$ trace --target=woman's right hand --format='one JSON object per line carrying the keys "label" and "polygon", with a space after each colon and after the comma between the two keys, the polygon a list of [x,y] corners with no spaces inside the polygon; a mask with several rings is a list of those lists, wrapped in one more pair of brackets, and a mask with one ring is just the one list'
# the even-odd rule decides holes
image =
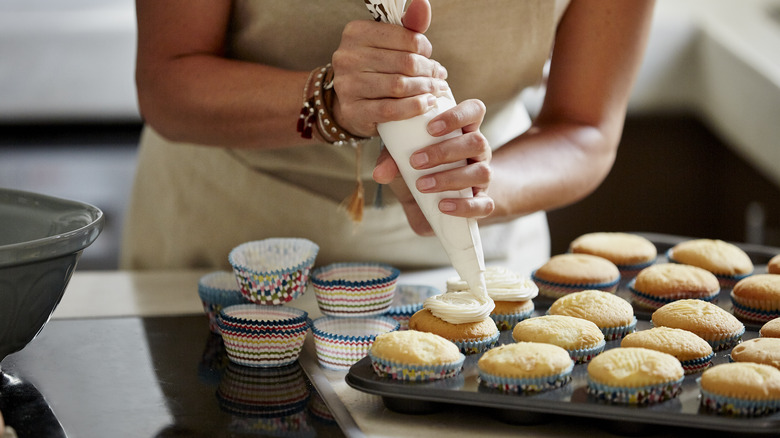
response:
{"label": "woman's right hand", "polygon": [[332,56],[336,97],[333,107],[334,118],[339,125],[354,135],[366,137],[378,135],[376,127],[378,123],[407,119],[424,113],[435,105],[435,97],[444,95],[448,90],[446,69],[430,57],[432,53],[432,45],[423,34],[429,27],[431,14],[430,5],[427,0],[412,0],[404,16],[404,26],[365,20],[349,22],[345,27],[339,47]]}

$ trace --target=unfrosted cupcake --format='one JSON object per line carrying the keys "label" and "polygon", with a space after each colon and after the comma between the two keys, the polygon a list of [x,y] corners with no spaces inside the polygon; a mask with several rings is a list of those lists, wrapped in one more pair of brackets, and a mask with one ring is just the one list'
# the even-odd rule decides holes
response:
{"label": "unfrosted cupcake", "polygon": [[741,342],[731,350],[730,357],[734,362],[750,362],[759,363],[772,366],[776,368],[780,369],[780,338],[760,337]]}
{"label": "unfrosted cupcake", "polygon": [[759,333],[761,337],[767,337],[780,338],[780,318],[776,318],[767,322],[760,328]]}
{"label": "unfrosted cupcake", "polygon": [[672,302],[661,307],[651,315],[653,326],[677,328],[690,331],[697,335],[709,343],[715,351],[731,348],[738,343],[745,331],[745,325],[731,314],[718,306],[705,301],[694,299],[686,299]]}
{"label": "unfrosted cupcake", "polygon": [[571,380],[571,374],[574,365],[567,351],[560,347],[550,344],[523,342],[499,346],[484,353],[477,363],[481,385],[505,392],[516,393],[535,393],[562,387]]}
{"label": "unfrosted cupcake", "polygon": [[716,365],[703,373],[700,380],[701,405],[713,412],[723,415],[748,417],[766,415],[777,411],[780,407],[780,370],[768,365],[746,362],[733,362]]}
{"label": "unfrosted cupcake", "polygon": [[499,332],[493,320],[488,315],[477,322],[450,323],[436,316],[428,308],[424,308],[412,315],[409,321],[409,329],[436,334],[455,343],[463,354],[475,354],[483,352],[497,345],[498,343]]}
{"label": "unfrosted cupcake", "polygon": [[412,330],[389,332],[377,336],[368,354],[372,363],[372,367],[377,375],[397,380],[414,381],[426,381],[442,379],[454,376],[459,373],[462,368],[465,357],[454,343],[440,336],[434,334]]}
{"label": "unfrosted cupcake", "polygon": [[639,405],[661,402],[676,397],[681,392],[684,372],[679,360],[669,354],[644,348],[624,348],[620,347],[606,351],[593,359],[588,365],[587,370],[588,374],[587,393],[597,399],[613,403]]}
{"label": "unfrosted cupcake", "polygon": [[772,274],[760,274],[750,276],[739,281],[733,288],[731,292],[731,299],[733,306],[733,312],[736,316],[750,321],[765,322],[780,317],[780,275]]}
{"label": "unfrosted cupcake", "polygon": [[646,348],[670,354],[679,360],[686,374],[692,374],[706,369],[711,366],[712,360],[715,355],[709,343],[690,331],[666,327],[656,327],[640,331],[627,335],[621,342],[621,347],[637,347]]}
{"label": "unfrosted cupcake", "polygon": [[635,330],[637,320],[634,315],[633,308],[628,301],[612,293],[595,290],[588,290],[569,294],[556,300],[547,311],[549,315],[562,315],[580,318],[594,322],[602,332],[606,341],[619,339]]}
{"label": "unfrosted cupcake", "polygon": [[631,278],[641,270],[654,263],[657,256],[657,249],[651,241],[644,237],[634,234],[619,232],[595,232],[582,235],[572,241],[569,246],[569,251],[573,253],[589,254],[602,257],[614,263],[618,268],[623,279]]}
{"label": "unfrosted cupcake", "polygon": [[[532,299],[538,295],[538,287],[531,279],[517,274],[504,267],[492,266],[486,268],[485,275],[487,293],[494,302],[495,306],[490,316],[495,322],[499,330],[508,330],[513,328],[517,322],[521,321],[531,316],[535,309]],[[456,277],[447,280],[447,291],[463,291],[468,290],[468,284],[462,279]]]}
{"label": "unfrosted cupcake", "polygon": [[606,343],[602,331],[592,322],[584,319],[560,315],[546,315],[527,319],[518,323],[513,329],[512,336],[516,342],[536,342],[552,344],[565,349],[576,363],[582,363],[586,362],[603,351]]}
{"label": "unfrosted cupcake", "polygon": [[771,274],[780,274],[780,254],[778,254],[771,258],[767,265],[767,272]]}
{"label": "unfrosted cupcake", "polygon": [[620,272],[615,264],[604,258],[588,254],[574,254],[569,253],[553,256],[543,265],[532,273],[532,278],[539,288],[540,295],[555,299],[570,293],[593,289],[615,292],[620,280]]}
{"label": "unfrosted cupcake", "polygon": [[750,257],[740,248],[733,244],[718,239],[692,239],[677,244],[667,251],[667,258],[672,262],[696,266],[712,272],[720,280],[721,287],[730,288],[737,282],[753,273],[754,267]]}
{"label": "unfrosted cupcake", "polygon": [[652,310],[679,299],[698,299],[706,301],[714,301],[720,293],[720,284],[715,275],[705,269],[689,265],[669,263],[661,263],[649,267],[641,271],[629,284],[632,302],[641,307]]}

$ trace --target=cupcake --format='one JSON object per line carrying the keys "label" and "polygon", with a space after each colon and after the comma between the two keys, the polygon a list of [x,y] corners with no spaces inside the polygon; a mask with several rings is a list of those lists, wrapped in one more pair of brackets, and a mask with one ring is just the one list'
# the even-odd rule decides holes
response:
{"label": "cupcake", "polygon": [[605,339],[603,334],[596,324],[584,319],[560,315],[546,315],[527,319],[518,323],[513,329],[512,336],[516,342],[533,342],[553,344],[565,349],[576,363],[584,363],[603,351],[605,346]]}
{"label": "cupcake", "polygon": [[409,329],[436,334],[456,344],[461,352],[468,355],[480,353],[492,348],[498,344],[499,332],[494,321],[488,315],[474,322],[452,323],[434,315],[430,308],[424,308],[412,315],[409,321]]}
{"label": "cupcake", "polygon": [[741,280],[734,286],[731,292],[731,298],[733,306],[733,313],[737,316],[747,320],[761,322],[767,322],[773,319],[780,317],[780,275],[770,274],[760,274],[748,277]]}
{"label": "cupcake", "polygon": [[434,334],[412,330],[389,332],[377,336],[368,353],[374,370],[377,375],[397,380],[414,381],[427,381],[447,378],[458,374],[462,368],[465,357],[454,343],[440,336]]}
{"label": "cupcake", "polygon": [[752,261],[742,249],[733,244],[721,240],[705,239],[695,239],[678,243],[667,251],[667,257],[670,262],[696,266],[707,270],[716,275],[722,287],[730,288],[738,281],[752,274],[754,269]]}
{"label": "cupcake", "polygon": [[654,263],[657,256],[657,250],[654,244],[646,238],[638,235],[619,232],[595,232],[582,235],[572,241],[569,246],[570,253],[589,254],[602,257],[614,263],[618,268],[622,278],[626,279],[634,276],[641,270]]}
{"label": "cupcake", "polygon": [[771,274],[780,274],[780,254],[778,254],[771,258],[767,265],[767,272]]}
{"label": "cupcake", "polygon": [[554,255],[543,265],[532,273],[532,278],[539,288],[540,295],[555,299],[570,293],[591,289],[602,290],[612,292],[616,291],[620,278],[620,273],[615,264],[604,258],[588,254],[567,254]]}
{"label": "cupcake", "polygon": [[593,359],[588,365],[587,392],[596,399],[613,403],[639,405],[657,403],[674,398],[681,392],[684,375],[684,371],[680,361],[670,354],[644,348],[624,348],[620,347],[606,351]]}
{"label": "cupcake", "polygon": [[486,387],[510,393],[534,393],[562,387],[571,380],[571,374],[574,365],[569,355],[563,348],[550,344],[522,342],[499,346],[484,353],[477,363],[478,367],[480,382]]}
{"label": "cupcake", "polygon": [[556,300],[547,311],[549,315],[562,315],[580,318],[593,322],[602,332],[606,341],[619,339],[635,330],[637,320],[634,315],[633,308],[629,302],[618,296],[608,292],[593,290],[588,290],[569,294]]}
{"label": "cupcake", "polygon": [[695,266],[669,263],[661,263],[649,267],[641,271],[629,284],[632,302],[640,307],[653,310],[678,299],[698,299],[713,302],[720,292],[720,285],[718,279],[711,272]]}
{"label": "cupcake", "polygon": [[765,338],[761,337],[744,341],[733,348],[730,354],[731,360],[735,362],[750,362],[759,363],[772,366],[776,368],[780,369],[780,338]]}
{"label": "cupcake", "polygon": [[777,411],[780,407],[780,370],[768,365],[745,362],[731,362],[717,365],[705,371],[700,378],[701,405],[710,411],[721,415],[747,417],[766,415]]}
{"label": "cupcake", "polygon": [[715,355],[709,343],[690,331],[666,327],[656,327],[640,331],[627,335],[621,342],[621,347],[633,347],[646,348],[670,354],[679,360],[686,374],[692,374],[706,369],[711,366],[712,360]]}
{"label": "cupcake", "polygon": [[[516,323],[530,317],[536,309],[532,300],[538,293],[538,288],[534,282],[528,278],[518,275],[503,267],[492,266],[486,268],[485,277],[488,296],[494,301],[495,307],[490,315],[500,331],[509,330],[514,327]],[[464,291],[468,289],[467,283],[458,277],[447,280],[447,291]]]}
{"label": "cupcake", "polygon": [[729,349],[738,343],[745,331],[745,325],[731,314],[718,306],[705,301],[694,299],[686,299],[672,302],[663,306],[654,312],[651,317],[653,325],[657,327],[666,327],[677,328],[690,331],[697,335],[709,343],[715,351]]}
{"label": "cupcake", "polygon": [[780,338],[780,318],[776,318],[767,322],[760,328],[759,333],[761,337],[767,337]]}

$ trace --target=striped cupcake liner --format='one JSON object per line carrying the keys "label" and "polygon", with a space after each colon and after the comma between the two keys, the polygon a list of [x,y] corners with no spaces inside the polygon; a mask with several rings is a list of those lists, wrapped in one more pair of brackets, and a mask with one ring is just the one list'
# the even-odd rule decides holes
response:
{"label": "striped cupcake liner", "polygon": [[376,337],[380,334],[398,330],[400,324],[392,318],[383,316],[342,318],[329,316],[324,316],[313,320],[312,330],[315,346],[315,350],[319,363],[325,368],[337,370],[346,370],[367,355],[370,348]]}
{"label": "striped cupcake liner", "polygon": [[589,348],[575,349],[567,349],[567,351],[570,355],[571,359],[577,364],[581,364],[589,362],[592,358],[603,352],[606,345],[606,341],[601,341],[595,346]]}
{"label": "striped cupcake liner", "polygon": [[234,273],[227,271],[216,271],[207,274],[201,277],[198,282],[198,294],[209,321],[209,329],[214,333],[218,332],[216,321],[217,316],[222,308],[229,306],[248,302],[242,294]]}
{"label": "striped cupcake liner", "polygon": [[539,289],[539,294],[549,298],[558,299],[571,293],[578,292],[585,290],[599,290],[607,292],[615,292],[620,282],[620,276],[613,281],[601,283],[593,283],[567,284],[552,282],[538,278],[535,270],[531,275],[532,280],[535,282]]}
{"label": "striped cupcake liner", "polygon": [[498,346],[499,342],[500,332],[496,331],[497,332],[484,339],[478,340],[451,340],[459,349],[464,355],[470,355],[482,353]]}
{"label": "striped cupcake liner", "polygon": [[587,393],[597,400],[609,403],[637,405],[645,405],[658,403],[675,398],[681,393],[683,378],[670,382],[654,385],[649,385],[637,387],[624,387],[607,385],[593,381],[589,377],[587,380]]}
{"label": "striped cupcake liner", "polygon": [[311,270],[319,250],[318,245],[306,239],[296,238],[274,238],[244,243],[234,248],[229,254],[228,258],[236,276],[242,294],[251,302],[264,305],[279,305],[290,301],[305,293],[309,281]]}
{"label": "striped cupcake liner", "polygon": [[712,348],[715,352],[729,349],[737,345],[741,339],[745,332],[744,325],[739,332],[730,334],[722,335],[718,337],[707,338],[702,335],[699,335],[706,341],[710,344]]}
{"label": "striped cupcake liner", "polygon": [[219,327],[228,359],[232,362],[251,367],[276,367],[288,365],[296,361],[302,349],[310,323],[300,329],[292,330],[260,330],[232,329],[222,325],[222,320],[218,319]]}
{"label": "striped cupcake liner", "polygon": [[491,313],[490,316],[496,324],[499,331],[503,331],[512,330],[516,324],[532,316],[534,312],[534,307],[531,307],[530,309],[523,312],[512,314],[495,314]]}
{"label": "striped cupcake liner", "polygon": [[462,369],[465,359],[465,355],[461,354],[460,359],[454,362],[442,364],[428,365],[423,365],[405,364],[376,357],[369,351],[368,355],[371,360],[372,368],[376,374],[382,377],[387,377],[395,380],[414,381],[418,382],[445,379],[457,375]]}
{"label": "striped cupcake liner", "polygon": [[635,316],[632,318],[632,322],[627,325],[610,327],[599,327],[603,334],[607,342],[615,340],[620,340],[628,334],[633,333],[636,329],[637,322],[637,318]]}
{"label": "striped cupcake liner", "polygon": [[394,297],[397,281],[400,274],[399,270],[389,265],[378,263],[337,263],[315,269],[312,275],[312,283],[318,305],[323,314],[330,316],[350,317],[380,315],[384,313],[389,309]]}
{"label": "striped cupcake liner", "polygon": [[237,329],[278,331],[293,330],[297,330],[308,325],[309,318],[307,312],[293,307],[285,306],[259,306],[255,304],[244,304],[225,307],[220,312],[218,317],[219,323],[223,326]]}
{"label": "striped cupcake liner", "polygon": [[711,353],[705,357],[683,361],[680,362],[682,366],[685,374],[694,374],[705,370],[712,365],[712,360],[715,356],[715,353]]}
{"label": "striped cupcake liner", "polygon": [[766,400],[750,400],[720,395],[701,389],[701,397],[700,402],[701,406],[713,413],[726,416],[749,417],[754,417],[766,415],[776,412],[780,409],[780,399]]}
{"label": "striped cupcake liner", "polygon": [[780,317],[780,309],[776,303],[772,303],[767,300],[747,300],[742,298],[736,297],[732,290],[731,295],[731,299],[733,307],[733,314],[738,317],[757,322],[765,323],[773,319]]}
{"label": "striped cupcake liner", "polygon": [[[712,272],[718,280],[721,288],[732,289],[736,283],[745,278],[753,274],[752,272],[745,274],[733,275],[720,274]],[[673,258],[672,253],[672,247],[666,251],[666,257],[670,263],[683,264]]]}
{"label": "striped cupcake liner", "polygon": [[689,295],[680,295],[660,297],[650,295],[642,292],[634,288],[635,280],[633,280],[627,284],[632,298],[632,302],[644,308],[656,310],[666,304],[682,299],[698,299],[709,302],[716,303],[718,298],[719,292],[710,296],[700,297],[693,297]]}
{"label": "striped cupcake liner", "polygon": [[498,390],[502,392],[524,394],[536,393],[561,388],[571,381],[571,373],[575,364],[571,363],[567,369],[560,373],[555,375],[526,378],[521,378],[502,376],[489,373],[479,369],[479,378],[480,384],[488,388]]}

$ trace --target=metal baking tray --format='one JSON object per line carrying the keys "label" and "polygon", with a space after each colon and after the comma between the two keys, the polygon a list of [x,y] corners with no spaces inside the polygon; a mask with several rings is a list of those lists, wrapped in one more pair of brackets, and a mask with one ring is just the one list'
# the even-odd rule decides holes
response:
{"label": "metal baking tray", "polygon": [[[661,426],[701,429],[744,435],[776,435],[780,429],[780,412],[765,416],[748,418],[727,417],[708,412],[699,405],[699,373],[685,376],[681,394],[674,399],[650,406],[631,406],[612,404],[595,400],[586,394],[587,364],[575,365],[571,382],[562,388],[533,395],[508,394],[481,386],[478,380],[477,362],[479,355],[467,356],[462,373],[453,378],[432,382],[401,382],[379,377],[373,372],[369,358],[364,358],[351,367],[345,379],[350,386],[364,392],[381,396],[386,408],[401,413],[416,414],[440,411],[453,404],[487,408],[500,420],[515,423],[535,423],[559,416],[585,417],[609,422],[612,429],[620,433],[643,433],[643,428]],[[738,244],[753,260],[757,273],[766,273],[766,263],[773,256],[780,253],[780,248]],[[655,234],[643,234],[657,245],[659,256],[658,262],[666,261],[664,254],[669,247],[687,238]],[[650,312],[634,309],[638,319],[637,330],[650,329]],[[716,304],[731,312],[730,289],[723,289]],[[536,315],[543,315],[551,302],[540,297],[535,299]],[[757,337],[760,324],[746,323],[745,340]],[[714,364],[727,362],[730,350],[715,353]],[[616,294],[630,300],[630,295],[623,281]],[[511,331],[504,331],[499,339],[501,343],[512,343]],[[620,340],[607,343],[606,349],[619,347]]]}

